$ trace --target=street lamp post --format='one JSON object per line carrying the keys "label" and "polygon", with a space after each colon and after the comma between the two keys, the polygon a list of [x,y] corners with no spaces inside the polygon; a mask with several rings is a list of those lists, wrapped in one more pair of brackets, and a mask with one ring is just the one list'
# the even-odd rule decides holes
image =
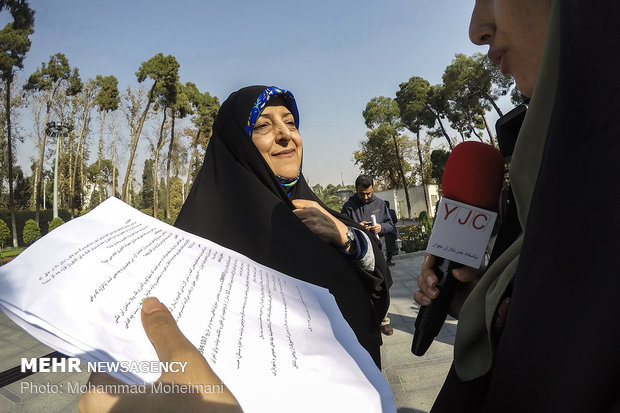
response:
{"label": "street lamp post", "polygon": [[63,136],[67,134],[72,130],[72,126],[66,123],[62,122],[56,122],[52,121],[47,124],[46,133],[49,137],[56,136],[56,152],[55,163],[54,176],[53,199],[53,218],[58,217],[58,167],[60,151],[60,136]]}

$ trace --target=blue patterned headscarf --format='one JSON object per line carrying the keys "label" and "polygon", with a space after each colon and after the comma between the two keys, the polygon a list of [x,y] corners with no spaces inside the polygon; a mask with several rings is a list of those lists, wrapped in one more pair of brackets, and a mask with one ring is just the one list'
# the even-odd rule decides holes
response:
{"label": "blue patterned headscarf", "polygon": [[[284,98],[286,106],[291,112],[294,118],[296,128],[299,129],[299,115],[295,99],[292,93],[287,90],[274,87],[269,87],[261,93],[252,107],[248,121],[245,128],[247,134],[251,137],[255,123],[258,118],[269,101],[270,100],[280,96]],[[287,192],[297,183],[301,174],[301,164],[300,169],[296,178],[287,178],[276,175],[276,176],[282,187],[284,187]]]}
{"label": "blue patterned headscarf", "polygon": [[249,118],[245,128],[247,134],[251,137],[255,123],[266,105],[270,100],[279,96],[284,97],[286,105],[291,112],[294,118],[297,130],[299,127],[299,115],[295,99],[292,93],[287,90],[274,87],[269,87],[263,91],[257,99],[251,110]]}

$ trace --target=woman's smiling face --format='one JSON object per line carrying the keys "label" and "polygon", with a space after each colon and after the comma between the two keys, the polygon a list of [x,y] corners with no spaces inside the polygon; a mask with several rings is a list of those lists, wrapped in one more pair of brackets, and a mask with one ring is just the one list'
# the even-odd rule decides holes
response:
{"label": "woman's smiling face", "polygon": [[253,142],[275,175],[291,179],[297,177],[301,165],[302,155],[302,140],[296,127],[294,117],[281,98],[277,98],[272,100],[267,104],[254,124],[252,135]]}

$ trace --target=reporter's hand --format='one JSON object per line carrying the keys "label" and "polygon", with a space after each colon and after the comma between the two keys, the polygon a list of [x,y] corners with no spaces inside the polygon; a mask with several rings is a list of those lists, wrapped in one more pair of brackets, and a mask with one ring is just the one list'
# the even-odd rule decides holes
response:
{"label": "reporter's hand", "polygon": [[343,246],[347,240],[348,227],[320,206],[317,202],[308,200],[297,199],[292,201],[296,209],[293,211],[304,224],[315,234],[324,241],[338,247]]}
{"label": "reporter's hand", "polygon": [[[237,413],[243,411],[235,398],[212,370],[202,355],[187,339],[178,328],[174,319],[167,308],[155,298],[150,297],[143,302],[141,316],[144,329],[162,362],[180,361],[187,363],[183,373],[164,372],[157,382],[202,386],[206,389],[214,390],[221,386],[223,393],[210,392],[186,394],[163,394],[150,391],[151,386],[147,386],[147,391],[142,394],[88,392],[83,395],[80,400],[78,406],[80,412],[215,412]],[[129,386],[104,373],[93,373],[90,378],[90,383],[94,386],[112,384]]]}
{"label": "reporter's hand", "polygon": [[[427,254],[417,280],[419,289],[415,292],[413,297],[416,302],[422,306],[428,306],[441,293],[437,287],[438,278],[433,269],[435,262],[435,256]],[[451,316],[457,319],[461,308],[465,300],[478,281],[482,274],[479,270],[469,267],[462,267],[452,270],[452,275],[462,283],[458,285],[448,312]]]}

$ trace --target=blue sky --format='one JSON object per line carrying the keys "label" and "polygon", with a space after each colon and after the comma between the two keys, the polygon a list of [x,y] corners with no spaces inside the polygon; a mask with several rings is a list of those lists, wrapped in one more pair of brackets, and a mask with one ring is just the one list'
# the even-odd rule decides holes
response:
{"label": "blue sky", "polygon": [[[304,145],[304,173],[311,184],[352,183],[359,172],[353,161],[353,151],[357,150],[366,133],[362,112],[367,102],[374,96],[394,96],[399,84],[414,76],[422,76],[433,84],[440,82],[443,71],[457,53],[487,52],[469,42],[467,31],[474,0],[354,0],[275,1],[207,0],[202,1],[88,0],[30,0],[31,7],[36,11],[32,46],[20,76],[26,78],[54,53],[63,52],[72,66],[78,67],[83,80],[99,75],[116,75],[121,89],[138,86],[135,74],[141,63],[159,52],[174,55],[180,64],[180,80],[184,83],[189,81],[223,101],[232,91],[249,84],[268,84],[290,89],[297,98],[301,118],[300,130]],[[18,158],[23,166],[32,152],[31,143],[18,146]],[[149,147],[143,139],[136,167],[140,170]],[[27,134],[32,128],[24,124],[24,130]],[[119,168],[122,174],[126,167],[120,164]]]}

